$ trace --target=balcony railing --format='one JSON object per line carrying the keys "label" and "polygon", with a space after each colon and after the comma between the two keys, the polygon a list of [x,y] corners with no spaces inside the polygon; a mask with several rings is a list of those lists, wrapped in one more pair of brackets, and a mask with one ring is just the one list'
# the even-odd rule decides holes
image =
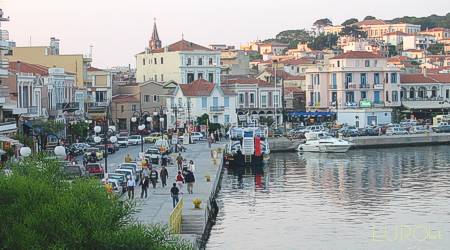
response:
{"label": "balcony railing", "polygon": [[346,84],[345,88],[346,86],[346,89],[356,89],[357,84],[351,83],[347,83],[349,84]]}
{"label": "balcony railing", "polygon": [[17,129],[16,123],[17,122],[14,121],[10,122],[0,123],[0,132],[3,132],[15,130]]}
{"label": "balcony railing", "polygon": [[69,111],[74,111],[79,109],[80,107],[79,103],[77,102],[72,102],[68,103],[57,103],[56,107],[58,110]]}
{"label": "balcony railing", "polygon": [[32,107],[27,107],[27,114],[32,115],[37,115],[38,113],[38,107],[36,106],[30,106]]}
{"label": "balcony railing", "polygon": [[445,99],[442,97],[428,97],[422,98],[418,97],[414,98],[406,98],[404,97],[400,99],[403,101],[442,101]]}
{"label": "balcony railing", "polygon": [[106,112],[107,109],[109,105],[109,103],[108,101],[104,101],[102,102],[92,102],[87,104],[88,112],[91,113],[102,113]]}
{"label": "balcony railing", "polygon": [[337,88],[337,84],[330,84],[329,87],[329,89],[334,90],[338,89]]}
{"label": "balcony railing", "polygon": [[224,106],[211,106],[210,108],[210,112],[223,112],[225,110]]}
{"label": "balcony railing", "polygon": [[370,85],[368,84],[360,84],[359,87],[361,89],[369,89],[370,87]]}
{"label": "balcony railing", "polygon": [[382,90],[384,88],[383,84],[373,84],[373,89]]}

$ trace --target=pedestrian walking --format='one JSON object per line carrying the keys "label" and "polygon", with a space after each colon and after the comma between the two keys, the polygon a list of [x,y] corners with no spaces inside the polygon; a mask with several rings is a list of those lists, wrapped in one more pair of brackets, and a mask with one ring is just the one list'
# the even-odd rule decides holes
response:
{"label": "pedestrian walking", "polygon": [[150,170],[146,167],[144,167],[141,173],[141,179],[148,178],[149,178],[150,174]]}
{"label": "pedestrian walking", "polygon": [[193,188],[195,181],[195,177],[192,171],[187,171],[185,181],[187,184],[187,190],[189,194],[193,194]]}
{"label": "pedestrian walking", "polygon": [[134,199],[134,189],[136,184],[134,180],[133,180],[131,176],[128,179],[127,183],[127,187],[128,197],[130,199]]}
{"label": "pedestrian walking", "polygon": [[181,171],[178,171],[178,173],[176,177],[176,183],[178,187],[178,188],[182,193],[182,190],[184,182],[184,178]]}
{"label": "pedestrian walking", "polygon": [[160,171],[160,176],[162,184],[162,187],[165,187],[166,185],[166,181],[168,177],[168,172],[166,167],[164,166],[163,166]]}
{"label": "pedestrian walking", "polygon": [[177,189],[177,184],[175,183],[173,183],[173,186],[170,191],[173,202],[173,208],[175,208],[175,207],[179,201],[179,191],[180,191],[178,187]]}
{"label": "pedestrian walking", "polygon": [[141,179],[141,199],[144,198],[144,194],[145,194],[145,198],[147,198],[149,183],[149,177],[147,176]]}
{"label": "pedestrian walking", "polygon": [[211,148],[211,144],[212,142],[210,136],[209,138],[209,135],[207,139],[209,148]]}
{"label": "pedestrian walking", "polygon": [[130,155],[131,154],[127,154],[124,160],[125,160],[125,163],[128,163],[132,161],[132,159]]}
{"label": "pedestrian walking", "polygon": [[195,166],[193,160],[190,160],[189,164],[188,165],[188,170],[194,173],[195,171]]}
{"label": "pedestrian walking", "polygon": [[153,169],[152,169],[150,173],[150,180],[154,189],[156,188],[156,184],[158,179],[158,174],[157,170]]}
{"label": "pedestrian walking", "polygon": [[180,152],[176,159],[178,167],[178,170],[182,170],[183,156],[182,158],[181,154]]}

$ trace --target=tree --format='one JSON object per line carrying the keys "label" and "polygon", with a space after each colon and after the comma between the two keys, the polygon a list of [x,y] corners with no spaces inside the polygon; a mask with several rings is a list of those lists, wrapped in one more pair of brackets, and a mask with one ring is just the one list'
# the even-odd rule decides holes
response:
{"label": "tree", "polygon": [[344,27],[340,34],[342,36],[350,36],[362,38],[366,38],[367,37],[367,33],[363,31],[362,31],[355,25],[351,26],[348,26]]}
{"label": "tree", "polygon": [[159,226],[150,226],[135,224],[132,219],[132,214],[135,210],[134,204],[120,199],[107,193],[98,180],[84,179],[78,179],[71,182],[66,181],[60,169],[60,163],[54,160],[49,160],[45,154],[31,156],[12,166],[13,174],[10,176],[0,175],[0,216],[2,225],[0,229],[0,249],[192,249],[192,247],[177,237],[170,235],[167,229]]}
{"label": "tree", "polygon": [[315,50],[322,50],[326,48],[332,49],[333,47],[337,45],[338,37],[337,35],[333,34],[322,34],[312,40],[312,42],[308,43],[308,47]]}
{"label": "tree", "polygon": [[392,45],[388,45],[388,49],[389,57],[395,56],[399,55],[398,54],[396,46]]}
{"label": "tree", "polygon": [[88,136],[88,132],[89,124],[88,124],[85,122],[78,122],[74,124],[71,124],[70,127],[70,134],[75,138],[79,138],[84,139]]}
{"label": "tree", "polygon": [[347,20],[342,23],[342,26],[346,26],[354,24],[358,22],[358,19],[355,18],[351,18]]}
{"label": "tree", "polygon": [[363,19],[366,20],[374,20],[377,18],[373,16],[368,15],[370,16],[367,16]]}
{"label": "tree", "polygon": [[444,52],[444,44],[440,43],[435,43],[437,44],[430,44],[427,49],[428,52],[434,55],[443,54]]}
{"label": "tree", "polygon": [[50,120],[46,121],[39,121],[34,123],[33,125],[33,129],[37,128],[41,128],[47,133],[56,134],[60,132],[64,129],[64,125],[65,126],[63,122],[61,122],[53,120]]}
{"label": "tree", "polygon": [[316,20],[313,24],[314,27],[316,27],[320,28],[328,26],[332,26],[333,24],[331,20],[327,18],[323,18],[323,19]]}

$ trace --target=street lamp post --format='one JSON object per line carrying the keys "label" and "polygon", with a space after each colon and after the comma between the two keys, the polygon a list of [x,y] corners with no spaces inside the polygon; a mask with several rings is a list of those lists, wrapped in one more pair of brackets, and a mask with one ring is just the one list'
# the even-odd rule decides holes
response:
{"label": "street lamp post", "polygon": [[[105,162],[105,173],[108,173],[108,164],[107,160],[108,156],[108,146],[107,148],[108,140],[108,135],[111,135],[109,139],[110,142],[114,144],[116,141],[117,143],[117,137],[113,134],[115,133],[115,129],[112,128],[107,126],[108,125],[106,121],[103,129],[104,135],[104,136],[103,140],[105,148],[104,156]],[[94,129],[94,131],[96,134],[101,132],[102,130],[101,126],[95,126]],[[94,138],[94,142],[96,143],[100,143],[101,142],[101,138],[99,136],[95,136]]]}
{"label": "street lamp post", "polygon": [[146,127],[145,122],[149,122],[149,124],[152,120],[152,117],[149,112],[145,111],[135,111],[132,116],[131,121],[134,123],[138,122],[138,121],[143,123],[137,127],[140,133],[141,137],[141,153],[145,152],[144,151],[144,145],[143,136],[143,132]]}
{"label": "street lamp post", "polygon": [[164,123],[164,118],[162,117],[161,116],[159,120],[160,122],[160,127],[161,139],[164,139],[164,132],[163,134],[164,128],[163,129]]}

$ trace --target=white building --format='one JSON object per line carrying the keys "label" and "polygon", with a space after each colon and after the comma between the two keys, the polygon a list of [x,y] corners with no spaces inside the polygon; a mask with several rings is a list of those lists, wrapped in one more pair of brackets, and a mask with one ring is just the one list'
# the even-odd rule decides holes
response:
{"label": "white building", "polygon": [[403,39],[403,50],[415,50],[413,49],[422,50],[427,48],[432,44],[436,44],[436,39],[434,36],[430,35],[412,35],[410,36],[404,36]]}
{"label": "white building", "polygon": [[145,49],[145,51],[136,55],[136,78],[137,82],[143,82],[151,80],[157,82],[163,82],[174,81],[181,84],[190,83],[199,79],[203,79],[220,85],[220,80],[221,68],[220,64],[221,52],[213,50],[183,39],[177,42],[164,47],[161,46],[161,42],[157,33],[155,24],[153,35],[149,43],[150,47]]}
{"label": "white building", "polygon": [[219,123],[223,125],[233,125],[237,124],[236,105],[236,98],[235,94],[221,87],[217,84],[202,79],[191,82],[191,84],[181,84],[177,86],[170,98],[167,98],[167,125],[168,129],[175,128],[177,123],[179,128],[195,125],[195,121],[204,114],[208,114],[209,118],[212,123]]}

